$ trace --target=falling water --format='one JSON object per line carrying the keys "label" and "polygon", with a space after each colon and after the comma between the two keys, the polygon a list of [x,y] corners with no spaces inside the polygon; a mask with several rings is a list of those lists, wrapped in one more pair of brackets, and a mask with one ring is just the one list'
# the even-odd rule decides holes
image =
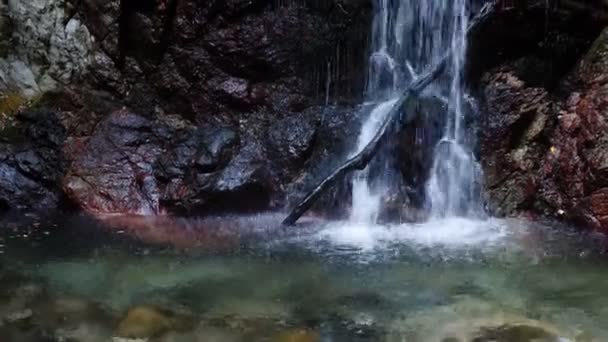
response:
{"label": "falling water", "polygon": [[[476,194],[479,168],[467,143],[463,120],[465,92],[463,81],[463,73],[466,50],[466,32],[469,11],[467,0],[375,0],[375,16],[373,22],[371,47],[372,51],[369,63],[367,91],[367,101],[374,104],[368,119],[364,124],[359,139],[358,152],[370,141],[382,120],[390,111],[403,89],[420,74],[437,62],[449,51],[453,50],[448,76],[438,81],[427,91],[438,97],[448,99],[444,127],[424,127],[428,130],[440,129],[442,138],[434,149],[434,161],[426,188],[427,201],[433,217],[458,216],[470,216],[480,207]],[[360,222],[374,223],[381,206],[381,199],[386,190],[386,185],[371,183],[368,169],[356,174],[353,186],[353,212],[351,219]]]}
{"label": "falling water", "polygon": [[480,167],[467,143],[464,124],[464,109],[463,102],[466,96],[463,78],[467,45],[466,34],[468,23],[468,11],[467,0],[453,0],[451,7],[442,6],[447,12],[447,23],[450,34],[446,43],[444,51],[449,47],[453,51],[449,71],[450,79],[448,84],[449,97],[447,119],[442,138],[435,148],[434,161],[427,187],[427,195],[432,215],[436,217],[455,216],[470,216],[477,215],[483,212],[479,195],[480,191],[478,182],[481,171]]}

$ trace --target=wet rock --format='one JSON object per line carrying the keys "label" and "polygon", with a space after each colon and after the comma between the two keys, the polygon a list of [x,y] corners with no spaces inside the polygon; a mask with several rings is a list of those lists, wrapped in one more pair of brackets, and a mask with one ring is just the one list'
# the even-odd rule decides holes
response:
{"label": "wet rock", "polygon": [[114,113],[100,125],[93,136],[88,140],[87,145],[82,155],[73,162],[63,184],[64,190],[69,197],[82,208],[92,213],[126,213],[149,214],[159,213],[159,189],[153,174],[153,165],[162,152],[160,137],[154,134],[154,122],[125,110]]}
{"label": "wet rock", "polygon": [[[309,118],[320,117],[311,122],[316,128],[316,132],[312,137],[312,145],[307,152],[301,155],[300,160],[304,161],[304,167],[287,175],[293,178],[286,188],[287,202],[294,205],[325,177],[347,159],[357,142],[357,135],[351,133],[359,130],[366,111],[359,107],[348,107],[331,106],[327,107],[316,107],[310,108],[300,114]],[[343,217],[349,214],[351,190],[347,181],[331,189],[318,200],[313,208],[315,213],[335,218]],[[285,169],[286,162],[277,166],[279,170]]]}
{"label": "wet rock", "polygon": [[[279,103],[283,98],[304,97],[303,103],[315,103],[318,81],[311,77],[310,67],[335,59],[334,46],[341,45],[340,60],[346,59],[363,68],[364,49],[354,48],[365,44],[364,34],[371,15],[371,6],[366,1],[315,8],[314,4],[296,3],[272,4],[266,1],[199,2],[190,0],[159,2],[156,7],[146,2],[128,4],[121,7],[119,0],[103,2],[86,1],[76,9],[103,49],[93,53],[91,72],[99,86],[112,89],[126,98],[127,104],[137,112],[150,112],[157,108],[204,120],[214,119],[234,121],[244,113],[250,113],[262,106],[271,108],[279,114]],[[334,82],[360,88],[363,83],[362,75],[350,71],[346,63]]]}
{"label": "wet rock", "polygon": [[[552,89],[559,87],[565,75],[570,72],[581,56],[585,54],[593,40],[608,23],[605,4],[602,0],[555,2],[548,3],[537,0],[522,2],[512,2],[499,4],[491,17],[483,23],[469,38],[470,43],[468,62],[469,73],[476,79],[480,78],[485,71],[506,64],[511,64],[515,76],[523,81],[530,87]],[[485,1],[474,1],[472,6],[480,6]],[[561,58],[551,58],[558,55]]]}
{"label": "wet rock", "polygon": [[249,82],[245,79],[233,77],[228,77],[227,79],[215,81],[213,86],[218,98],[227,105],[237,108],[251,108],[250,87]]}
{"label": "wet rock", "polygon": [[[274,191],[270,181],[272,177],[266,166],[268,165],[263,153],[263,147],[258,144],[258,140],[253,136],[240,137],[233,130],[222,128],[209,128],[195,132],[183,145],[178,145],[175,151],[179,158],[171,163],[179,162],[181,166],[161,169],[156,175],[163,181],[164,190],[161,199],[162,205],[166,208],[187,213],[195,211],[199,213],[259,210],[268,207],[270,194]],[[166,164],[165,160],[160,161]]]}
{"label": "wet rock", "polygon": [[165,212],[205,213],[209,212],[261,210],[270,207],[270,197],[281,189],[274,181],[278,177],[269,168],[271,162],[266,155],[264,141],[252,134],[241,137],[238,132],[229,128],[208,125],[197,127],[177,117],[162,116],[158,119],[148,119],[125,110],[120,110],[112,114],[98,125],[93,134],[78,151],[74,151],[76,157],[63,181],[63,189],[70,199],[86,211],[93,213],[112,213],[155,214]]}
{"label": "wet rock", "polygon": [[281,163],[281,167],[299,168],[302,164],[311,154],[317,131],[315,119],[305,114],[293,115],[280,120],[272,124],[269,129],[269,143],[272,155]]}
{"label": "wet rock", "polygon": [[[305,12],[300,12],[296,6],[290,6],[278,10],[266,16],[258,17],[251,16],[247,17],[236,25],[223,29],[212,31],[206,38],[206,46],[220,67],[234,74],[252,77],[278,77],[294,71],[289,59],[294,51],[302,51],[302,46],[318,44],[320,40],[316,36],[328,31],[327,24],[320,21],[318,17],[312,16]],[[285,36],[299,37],[301,39],[278,43]],[[268,26],[273,28],[268,30]]]}
{"label": "wet rock", "polygon": [[193,329],[193,324],[190,317],[184,317],[174,312],[159,309],[154,307],[140,306],[129,310],[119,324],[116,330],[116,336],[128,338],[146,338],[157,337],[171,331],[187,331]]}
{"label": "wet rock", "polygon": [[424,96],[417,98],[412,98],[402,106],[401,111],[406,129],[401,130],[393,144],[384,153],[389,156],[391,165],[394,170],[402,175],[402,181],[391,186],[392,191],[385,199],[386,204],[380,216],[381,220],[389,222],[417,221],[425,216],[426,186],[433,164],[435,149],[441,137],[442,129],[445,125],[444,114],[447,109],[445,101],[435,96]]}
{"label": "wet rock", "polygon": [[543,145],[539,146],[537,138],[543,127],[543,123],[552,114],[553,106],[546,91],[541,88],[525,88],[525,83],[512,74],[500,72],[485,80],[486,84],[485,101],[487,107],[483,109],[484,115],[481,123],[482,127],[480,140],[482,163],[484,169],[487,192],[490,202],[498,204],[497,208],[493,208],[498,214],[510,214],[527,205],[538,181],[536,174],[529,172],[539,167],[540,155],[545,152]]}

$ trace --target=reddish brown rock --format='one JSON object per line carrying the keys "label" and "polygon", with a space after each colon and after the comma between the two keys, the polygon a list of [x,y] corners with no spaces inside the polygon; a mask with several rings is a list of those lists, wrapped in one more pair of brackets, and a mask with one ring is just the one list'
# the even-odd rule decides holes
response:
{"label": "reddish brown rock", "polygon": [[159,192],[158,185],[153,175],[153,164],[162,152],[162,148],[160,144],[161,138],[154,134],[153,122],[130,112],[123,110],[114,113],[100,125],[93,136],[89,139],[83,152],[73,163],[64,181],[64,190],[69,197],[81,207],[87,211],[94,213],[123,213],[154,214],[159,212]]}

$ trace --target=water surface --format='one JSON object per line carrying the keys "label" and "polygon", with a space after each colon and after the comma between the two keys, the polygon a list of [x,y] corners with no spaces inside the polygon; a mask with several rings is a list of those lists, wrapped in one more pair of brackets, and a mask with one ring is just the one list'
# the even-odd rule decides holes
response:
{"label": "water surface", "polygon": [[[309,220],[294,228],[279,227],[281,217],[270,214],[244,218],[185,219],[112,217],[101,220],[73,217],[25,224],[4,223],[1,237],[0,312],[5,323],[0,329],[0,341],[38,341],[31,336],[69,336],[74,341],[108,341],[119,333],[120,322],[130,308],[145,306],[161,308],[191,322],[187,327],[159,332],[151,341],[534,341],[608,341],[608,272],[604,239],[598,235],[570,231],[566,228],[511,220],[490,220],[446,219],[418,225],[383,226]],[[540,331],[547,332],[545,339],[531,339]]]}

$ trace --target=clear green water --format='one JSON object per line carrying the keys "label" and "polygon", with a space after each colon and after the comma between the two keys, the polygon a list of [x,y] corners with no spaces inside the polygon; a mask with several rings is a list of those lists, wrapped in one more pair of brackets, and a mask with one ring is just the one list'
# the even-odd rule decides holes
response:
{"label": "clear green water", "polygon": [[153,323],[163,327],[151,333],[150,341],[475,341],[608,341],[608,256],[604,255],[607,245],[603,237],[516,221],[487,221],[449,220],[417,226],[369,227],[343,223],[309,222],[295,228],[278,227],[279,216],[266,215],[247,218],[223,218],[202,220],[113,218],[102,221],[80,218],[65,218],[55,221],[17,225],[5,222],[0,238],[0,341],[124,341],[115,337],[124,333],[121,325],[129,309],[142,306],[154,308],[170,316],[171,323]]}

